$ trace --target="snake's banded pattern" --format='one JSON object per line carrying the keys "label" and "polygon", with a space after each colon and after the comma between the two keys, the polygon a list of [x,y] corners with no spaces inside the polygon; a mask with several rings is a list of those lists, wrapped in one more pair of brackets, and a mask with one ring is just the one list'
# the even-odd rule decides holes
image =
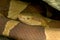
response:
{"label": "snake's banded pattern", "polygon": [[[44,28],[43,27],[39,27],[39,26],[37,27],[37,26],[31,26],[31,25],[28,25],[21,22],[19,21],[14,20],[17,19],[17,14],[20,15],[18,13],[20,13],[20,10],[23,10],[24,9],[24,6],[25,6],[26,9],[27,6],[24,5],[24,3],[23,4],[21,4],[22,8],[20,8],[20,6],[19,6],[20,4],[19,3],[21,3],[21,2],[17,1],[17,3],[14,2],[14,0],[11,1],[6,0],[8,3],[4,3],[4,4],[2,3],[3,5],[0,5],[4,7],[1,7],[1,12],[0,12],[0,35],[10,36],[17,39],[17,40],[45,40],[45,33],[44,33]],[[10,11],[12,13],[12,15],[10,14]],[[1,0],[1,2],[4,2]],[[14,15],[13,13],[15,13]],[[11,6],[13,6],[11,7]],[[7,17],[9,17],[7,18]],[[14,19],[12,20],[12,19]],[[4,0],[5,1],[5,0]],[[5,5],[4,5],[5,4]],[[7,5],[7,6],[6,6]],[[24,5],[24,6],[23,6]],[[12,9],[11,9],[12,8]],[[18,8],[18,9],[17,8]],[[11,11],[12,11],[12,12]],[[9,14],[8,13],[9,13]],[[39,28],[40,28],[40,29]],[[41,38],[40,38],[41,37]]]}
{"label": "snake's banded pattern", "polygon": [[[22,10],[27,10],[25,9],[26,8],[28,9],[29,8],[28,6],[30,4],[26,3],[24,4],[23,2],[20,2],[18,1],[16,2],[16,0],[3,0],[4,1],[0,0],[0,2],[1,4],[0,4],[0,35],[11,36],[12,38],[16,38],[17,40],[49,40],[49,37],[50,37],[50,33],[53,35],[55,35],[55,31],[52,29],[52,33],[51,30],[40,26],[34,25],[32,26],[32,25],[27,25],[27,24],[23,23],[17,19],[18,17],[17,17],[19,14],[20,12],[23,13],[23,12],[26,12]],[[60,36],[59,37],[56,37],[56,36],[53,37],[51,35],[52,39],[54,39],[54,37],[56,37],[56,39],[54,40],[59,39]],[[49,26],[55,26],[54,23],[51,24],[51,23],[50,24],[48,23],[49,24]],[[44,20],[42,21],[44,25],[47,25],[47,24],[45,24],[45,21]],[[19,5],[22,3],[23,3],[20,7]],[[56,24],[59,25],[59,24],[57,24],[57,21],[55,22]],[[59,33],[57,33],[56,35],[59,35]],[[54,33],[52,34],[53,31]],[[20,8],[22,6],[22,8]],[[10,13],[12,13],[11,15]],[[56,32],[57,32],[57,29]],[[51,37],[50,40],[51,40]],[[25,4],[27,4],[25,5]],[[44,29],[46,29],[44,30]],[[48,30],[50,30],[48,31]],[[2,2],[3,2],[3,3]],[[24,5],[24,6],[23,5]],[[33,10],[32,10],[33,11]],[[21,11],[22,11],[22,12]],[[14,14],[15,13],[15,14]],[[28,18],[29,19],[29,18]],[[17,20],[18,20],[18,21]],[[48,22],[49,22],[49,21]],[[53,21],[54,22],[54,21]],[[60,22],[59,23],[60,23]],[[39,24],[40,25],[40,24]],[[59,31],[59,30],[58,30]],[[49,31],[50,31],[50,32]],[[49,35],[49,36],[48,36]],[[47,38],[47,39],[46,39]]]}

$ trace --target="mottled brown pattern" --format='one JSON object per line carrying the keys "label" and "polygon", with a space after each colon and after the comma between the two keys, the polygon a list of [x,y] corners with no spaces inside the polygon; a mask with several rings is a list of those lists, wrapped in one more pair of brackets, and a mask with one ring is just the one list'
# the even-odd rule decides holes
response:
{"label": "mottled brown pattern", "polygon": [[[46,29],[40,26],[33,26],[27,25],[23,23],[20,22],[19,24],[15,26],[15,28],[10,31],[10,36],[17,39],[18,40],[46,40],[46,36],[44,32],[46,31],[43,29]],[[0,0],[0,13],[4,14],[6,16],[8,12],[10,0]],[[0,16],[0,35],[2,35],[2,33],[5,27],[6,22],[9,20],[10,20],[10,19],[3,17],[5,16]],[[49,25],[52,29],[54,26],[55,28],[58,27],[60,28],[60,21],[51,21],[50,23],[49,21]],[[51,29],[49,30],[53,31]],[[15,10],[15,9],[14,8],[14,10]]]}
{"label": "mottled brown pattern", "polygon": [[49,23],[50,28],[55,28],[59,29],[60,27],[60,21],[53,21]]}
{"label": "mottled brown pattern", "polygon": [[[25,24],[27,24],[19,23],[14,29],[11,30],[10,35],[11,37],[16,38],[19,40],[21,39],[21,40],[45,40],[44,28],[38,27],[37,26],[30,26]],[[0,2],[1,4],[0,4],[0,13],[4,14],[5,16],[7,16],[8,10],[9,9],[9,3],[10,3],[10,0],[4,0],[2,1],[2,0],[0,0]],[[11,20],[7,18],[5,18],[4,16],[0,16],[0,35],[2,35],[2,33],[5,27],[5,25],[8,20]],[[24,35],[26,35],[25,37]],[[20,26],[22,26],[20,27]],[[38,36],[36,37],[36,36]],[[32,34],[32,35],[31,35]],[[32,36],[32,37],[31,37]],[[24,39],[25,38],[25,39]]]}
{"label": "mottled brown pattern", "polygon": [[8,20],[9,19],[7,19],[3,16],[0,15],[0,35],[1,35],[4,29],[5,25]]}
{"label": "mottled brown pattern", "polygon": [[[0,14],[4,14],[6,17],[8,12],[10,0],[0,0]],[[3,16],[0,15],[0,33],[1,35],[3,31],[6,23],[8,20],[8,19]]]}
{"label": "mottled brown pattern", "polygon": [[24,40],[45,40],[46,37],[44,32],[44,28],[40,26],[33,26],[27,25],[23,23],[19,23],[16,27],[15,25],[15,28],[11,30],[10,35],[12,37],[18,38],[16,39],[19,40],[21,39]]}
{"label": "mottled brown pattern", "polygon": [[6,17],[9,10],[10,0],[0,0],[0,13],[4,14]]}

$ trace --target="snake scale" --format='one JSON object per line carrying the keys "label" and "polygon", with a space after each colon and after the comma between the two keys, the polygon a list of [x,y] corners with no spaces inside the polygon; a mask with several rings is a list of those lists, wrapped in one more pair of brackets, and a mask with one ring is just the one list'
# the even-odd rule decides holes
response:
{"label": "snake scale", "polygon": [[[0,24],[0,31],[1,33],[0,33],[1,35],[10,36],[14,38],[17,38],[17,40],[45,40],[46,39],[46,36],[45,37],[44,28],[42,26],[44,26],[44,27],[46,26],[46,27],[49,27],[49,22],[52,20],[43,17],[39,13],[41,13],[38,5],[35,5],[33,6],[33,5],[26,3],[18,1],[12,0],[10,1],[10,5],[7,4],[6,2],[6,5],[8,5],[9,6],[9,9],[5,9],[3,10],[4,7],[2,7],[1,11],[2,10],[0,14],[0,22],[2,23]],[[7,13],[6,11],[8,11]],[[30,36],[28,37],[28,35]],[[27,37],[28,39],[26,39]],[[5,11],[5,10],[7,10]],[[35,15],[35,14],[37,14]],[[42,34],[40,35],[40,34]],[[40,37],[42,37],[40,38]],[[25,38],[23,39],[23,38]],[[3,6],[3,5],[2,5]],[[6,7],[5,8],[6,8]],[[6,13],[6,14],[5,14]],[[41,26],[41,27],[40,26]],[[40,29],[39,29],[40,28]],[[31,31],[32,31],[32,32]],[[36,37],[35,37],[36,36]]]}
{"label": "snake scale", "polygon": [[[11,19],[15,19],[16,20],[17,18],[24,23],[29,24],[27,25],[42,25],[47,26],[46,22],[45,21],[40,15],[39,12],[40,14],[39,10],[35,9],[33,6],[29,6],[26,10],[25,8],[29,5],[26,3],[26,4],[22,2],[16,1],[15,2],[14,0],[10,2],[10,6],[9,10],[8,15],[7,17]],[[5,28],[3,32],[3,36],[4,35],[10,36],[9,35],[10,30],[14,28],[19,22],[20,21],[16,21],[10,20],[6,22],[8,23],[5,24]],[[31,13],[29,12],[31,9]],[[21,6],[18,5],[22,4],[21,5]],[[37,13],[36,14],[36,15],[33,14]],[[39,20],[37,20],[38,18]],[[16,6],[17,6],[17,7],[16,8]],[[15,9],[15,10],[14,11],[14,9]],[[24,10],[26,11],[23,11]],[[36,12],[36,10],[37,10],[37,11]],[[21,12],[22,11],[24,12]],[[25,14],[25,12],[26,12],[26,13]],[[40,16],[40,19],[39,18]],[[25,18],[25,19],[24,20],[24,18]],[[28,20],[28,18],[29,18],[29,19]],[[41,24],[41,23],[42,23],[43,24]]]}
{"label": "snake scale", "polygon": [[[30,5],[30,7],[29,7],[28,3],[20,2],[19,1],[11,0],[9,4],[10,4],[10,6],[8,4],[6,4],[7,5],[7,8],[6,9],[3,9],[3,6],[1,10],[3,11],[0,13],[0,18],[1,19],[0,22],[2,23],[0,24],[1,25],[0,28],[2,28],[2,29],[0,29],[0,31],[1,33],[0,33],[1,35],[5,35],[5,36],[11,36],[12,38],[17,38],[17,40],[22,40],[22,38],[24,38],[25,36],[24,35],[26,35],[26,38],[25,39],[27,38],[27,35],[26,35],[27,34],[27,32],[26,33],[24,33],[24,35],[23,34],[21,34],[22,32],[28,31],[28,34],[30,34],[30,31],[32,30],[31,34],[32,34],[32,37],[29,35],[28,39],[27,40],[30,40],[32,38],[33,40],[37,40],[35,39],[34,35],[36,36],[36,33],[33,35],[34,32],[36,31],[36,32],[38,32],[39,36],[40,37],[40,34],[42,34],[43,33],[44,34],[44,32],[43,32],[44,28],[41,27],[42,31],[41,33],[37,29],[41,30],[39,29],[40,27],[37,25],[33,23],[33,24],[32,23],[29,23],[30,20],[28,21],[28,26],[27,23],[22,21],[22,20],[20,20],[20,17],[19,17],[20,15],[22,16],[24,16],[24,15],[21,15],[21,14],[24,14],[21,11],[26,10],[27,11],[27,9],[26,8],[28,7],[28,9],[29,9],[28,12],[29,12],[29,10],[31,10],[31,13],[32,11],[34,12],[35,11],[37,10],[35,8],[33,8],[33,6]],[[40,26],[41,22],[39,22],[35,20],[34,15],[31,16],[31,14],[29,14],[30,15],[30,17],[32,17],[33,16],[33,20],[32,21],[37,22]],[[39,40],[39,39],[42,39],[42,38],[38,38],[38,36],[37,36],[37,39]],[[16,32],[18,32],[19,35],[18,36]],[[19,34],[19,29],[21,33]],[[30,7],[34,9],[30,9]],[[36,26],[38,26],[39,28],[36,27]],[[16,21],[18,19],[19,21]],[[25,31],[23,31],[23,28]],[[45,39],[45,36],[43,37]],[[9,9],[7,9],[9,7]],[[28,30],[30,30],[29,32]],[[28,15],[25,15],[28,16]],[[28,18],[31,19],[31,18]],[[33,25],[36,25],[36,26]],[[6,11],[8,11],[6,12]],[[7,13],[5,14],[5,13]],[[19,26],[21,26],[19,27]],[[16,28],[16,27],[18,27]],[[20,29],[20,28],[22,28]],[[33,28],[31,29],[31,28]],[[12,30],[14,30],[12,31]],[[36,30],[34,31],[34,30]],[[41,36],[43,36],[41,35]],[[20,36],[22,36],[20,37]],[[23,37],[21,38],[21,37]],[[5,12],[4,11],[5,11]],[[3,13],[4,12],[4,13]],[[21,14],[20,14],[21,13]],[[33,13],[34,14],[34,13]],[[38,14],[37,14],[38,15]],[[22,18],[21,18],[22,19]],[[27,18],[26,18],[27,19]],[[27,21],[27,20],[26,20]],[[35,21],[34,20],[35,20]],[[29,24],[30,24],[30,25]],[[32,25],[31,24],[32,24]],[[31,28],[30,27],[31,27]],[[35,28],[34,27],[35,27]],[[25,29],[24,28],[25,28]],[[15,32],[16,31],[16,32]],[[15,32],[15,33],[14,32]],[[20,34],[21,34],[21,35]],[[20,36],[19,35],[20,35]],[[30,37],[30,38],[29,37]]]}

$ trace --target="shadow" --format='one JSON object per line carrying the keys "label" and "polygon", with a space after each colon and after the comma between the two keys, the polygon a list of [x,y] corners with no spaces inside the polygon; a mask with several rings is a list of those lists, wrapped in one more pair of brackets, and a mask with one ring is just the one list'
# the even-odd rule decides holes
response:
{"label": "shadow", "polygon": [[15,39],[7,36],[1,35],[0,36],[0,40],[15,40]]}
{"label": "shadow", "polygon": [[9,15],[8,14],[10,4],[10,0],[0,0],[0,13],[4,15],[5,16]]}

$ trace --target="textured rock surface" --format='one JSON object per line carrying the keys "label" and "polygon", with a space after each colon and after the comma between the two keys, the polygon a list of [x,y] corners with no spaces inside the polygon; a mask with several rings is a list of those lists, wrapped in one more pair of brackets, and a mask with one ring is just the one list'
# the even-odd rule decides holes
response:
{"label": "textured rock surface", "polygon": [[42,0],[44,1],[56,9],[60,11],[60,0]]}

